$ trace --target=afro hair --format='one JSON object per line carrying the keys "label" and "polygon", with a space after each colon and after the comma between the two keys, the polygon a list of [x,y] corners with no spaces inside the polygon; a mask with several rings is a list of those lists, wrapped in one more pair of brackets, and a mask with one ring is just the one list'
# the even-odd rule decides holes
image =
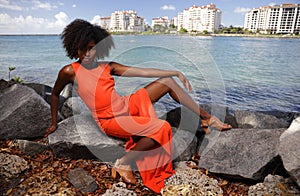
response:
{"label": "afro hair", "polygon": [[89,42],[94,41],[96,45],[96,58],[101,59],[109,55],[110,50],[114,45],[113,40],[110,34],[104,29],[99,26],[90,23],[84,20],[80,19],[76,19],[65,27],[61,35],[62,42],[65,49],[68,57],[72,59],[78,59],[78,50],[85,50],[85,48]]}

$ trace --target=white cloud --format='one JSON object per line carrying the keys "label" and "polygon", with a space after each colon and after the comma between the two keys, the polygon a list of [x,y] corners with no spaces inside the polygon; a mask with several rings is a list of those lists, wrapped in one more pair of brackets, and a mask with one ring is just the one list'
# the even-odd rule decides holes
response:
{"label": "white cloud", "polygon": [[42,2],[39,0],[22,1],[17,3],[19,4],[22,2],[23,5],[19,5],[15,4],[8,0],[0,0],[0,8],[6,9],[9,10],[21,11],[24,10],[39,10],[37,9],[52,10],[58,8],[57,5],[61,6],[65,5],[63,4],[65,3],[60,3],[60,2],[55,5],[52,4],[48,2]]}
{"label": "white cloud", "polygon": [[72,7],[75,8],[77,7],[76,4],[73,4]]}
{"label": "white cloud", "polygon": [[43,3],[38,0],[34,0],[32,1],[34,5],[33,5],[32,9],[40,9],[51,10],[57,8],[57,7],[58,6],[52,5],[49,3],[48,2],[44,3]]}
{"label": "white cloud", "polygon": [[100,17],[101,16],[97,15],[96,16],[95,15],[91,21],[92,24],[100,25]]}
{"label": "white cloud", "polygon": [[176,8],[172,5],[165,5],[160,8],[163,10],[175,10]]}
{"label": "white cloud", "polygon": [[8,9],[10,10],[14,10],[21,11],[22,9],[23,8],[17,5],[12,4],[8,1],[10,0],[0,0],[0,8]]}
{"label": "white cloud", "polygon": [[11,17],[10,15],[6,14],[0,14],[0,34],[56,34],[61,33],[63,29],[67,24],[68,20],[68,16],[63,12],[59,12],[61,13],[56,14],[52,20],[50,19],[34,17],[30,15],[28,16],[23,16],[21,15],[17,17]]}
{"label": "white cloud", "polygon": [[62,28],[66,26],[68,21],[68,17],[66,13],[62,12],[60,12],[54,16],[56,20],[54,21],[56,22],[49,22],[47,26],[45,27],[50,29],[57,28]]}
{"label": "white cloud", "polygon": [[251,8],[250,8],[236,7],[234,11],[236,13],[245,13],[251,10]]}

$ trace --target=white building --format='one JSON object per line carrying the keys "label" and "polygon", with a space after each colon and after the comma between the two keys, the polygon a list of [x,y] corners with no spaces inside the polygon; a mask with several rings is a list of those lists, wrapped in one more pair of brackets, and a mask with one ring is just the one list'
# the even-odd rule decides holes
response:
{"label": "white building", "polygon": [[194,31],[201,32],[205,31],[212,32],[219,30],[221,23],[221,15],[222,13],[220,9],[216,8],[215,4],[208,4],[210,5],[202,6],[190,6],[192,7],[186,9],[179,13],[177,17],[178,25],[175,26],[177,26],[179,31],[182,28],[186,29],[189,32]]}
{"label": "white building", "polygon": [[177,27],[178,23],[178,17],[173,17],[170,22],[170,25],[173,25]]}
{"label": "white building", "polygon": [[121,31],[119,32],[126,31],[144,31],[144,19],[141,17],[137,16],[137,15],[136,11],[130,10],[128,11],[115,11],[115,12],[111,14],[110,25],[109,30],[114,31]]}
{"label": "white building", "polygon": [[153,18],[152,21],[152,27],[151,25],[152,29],[155,25],[160,25],[164,27],[168,27],[169,25],[169,20],[167,16],[163,16],[165,17],[161,17]]}
{"label": "white building", "polygon": [[285,34],[292,33],[290,34],[299,33],[300,29],[300,4],[280,4],[282,5],[268,6],[253,9],[248,12],[245,16],[244,28],[249,30],[253,32],[257,32],[274,34],[281,33]]}

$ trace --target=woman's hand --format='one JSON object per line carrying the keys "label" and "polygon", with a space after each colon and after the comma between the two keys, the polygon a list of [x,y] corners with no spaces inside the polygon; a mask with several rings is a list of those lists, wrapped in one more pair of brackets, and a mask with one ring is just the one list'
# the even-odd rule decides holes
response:
{"label": "woman's hand", "polygon": [[57,125],[51,125],[51,126],[47,128],[45,132],[44,137],[48,137],[48,135],[52,133],[57,129]]}
{"label": "woman's hand", "polygon": [[183,73],[180,72],[179,71],[177,76],[184,86],[188,91],[189,92],[193,91],[192,90],[191,84],[190,84],[189,80],[185,77]]}

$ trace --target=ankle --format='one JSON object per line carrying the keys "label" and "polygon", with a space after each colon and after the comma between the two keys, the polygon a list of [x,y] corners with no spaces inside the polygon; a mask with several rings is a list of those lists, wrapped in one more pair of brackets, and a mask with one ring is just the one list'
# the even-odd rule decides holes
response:
{"label": "ankle", "polygon": [[208,114],[204,115],[202,115],[199,117],[203,120],[208,120],[213,117],[211,116],[213,115]]}
{"label": "ankle", "polygon": [[123,157],[119,159],[118,160],[118,164],[121,165],[128,165],[131,164],[127,162],[129,161],[125,161],[127,160]]}

